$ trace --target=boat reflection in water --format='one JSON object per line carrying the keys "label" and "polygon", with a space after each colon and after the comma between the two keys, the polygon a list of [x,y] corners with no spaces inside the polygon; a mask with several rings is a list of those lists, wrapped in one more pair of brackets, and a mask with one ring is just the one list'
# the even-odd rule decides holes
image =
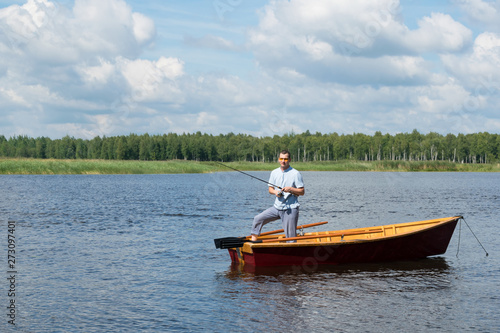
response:
{"label": "boat reflection in water", "polygon": [[386,274],[397,275],[413,274],[434,275],[446,274],[449,271],[450,267],[445,258],[441,257],[433,257],[424,259],[409,261],[401,261],[381,263],[360,263],[340,265],[325,265],[307,266],[303,265],[281,266],[262,266],[246,265],[232,262],[225,276],[230,279],[237,278],[243,278],[259,276],[277,277],[285,275],[296,276],[319,275],[350,275],[360,273],[367,275],[373,274],[378,276]]}
{"label": "boat reflection in water", "polygon": [[[454,308],[454,297],[460,284],[457,272],[444,257],[435,257],[418,260],[383,263],[367,263],[336,265],[320,265],[316,267],[286,266],[267,267],[233,263],[225,273],[223,278],[218,279],[220,295],[224,295],[224,304],[234,304],[227,309],[235,319],[251,316],[257,307],[259,315],[251,318],[271,324],[271,330],[279,331],[279,327],[292,327],[298,331],[306,331],[312,327],[320,326],[327,331],[352,332],[368,331],[375,332],[390,331],[389,327],[397,327],[404,331],[422,331],[422,327],[435,327],[438,332],[444,325],[436,325],[437,319],[447,315],[446,309]],[[420,318],[418,325],[416,320],[401,320],[415,315]],[[457,317],[452,317],[450,322],[456,324]]]}

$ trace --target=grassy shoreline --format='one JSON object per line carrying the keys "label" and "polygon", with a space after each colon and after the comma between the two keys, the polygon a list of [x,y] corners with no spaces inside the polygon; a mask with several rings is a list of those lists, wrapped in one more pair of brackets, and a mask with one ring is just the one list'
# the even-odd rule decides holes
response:
{"label": "grassy shoreline", "polygon": [[[136,161],[114,160],[66,160],[44,159],[10,158],[0,158],[0,174],[7,175],[40,175],[63,174],[167,174],[190,173],[205,173],[227,171],[231,170],[215,163],[177,160],[163,161]],[[301,171],[372,171],[429,172],[500,172],[500,163],[484,164],[465,164],[440,161],[335,161],[324,162],[295,162],[290,165]],[[278,163],[244,162],[230,162],[226,164],[239,170],[250,171],[269,171],[277,167]]]}

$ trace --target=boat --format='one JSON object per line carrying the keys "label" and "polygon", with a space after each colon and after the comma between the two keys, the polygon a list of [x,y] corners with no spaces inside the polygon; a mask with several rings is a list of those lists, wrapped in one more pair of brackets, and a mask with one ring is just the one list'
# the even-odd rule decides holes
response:
{"label": "boat", "polygon": [[[249,237],[227,237],[214,240],[217,248],[228,249],[229,254],[232,262],[246,265],[261,266],[287,266],[300,265],[304,267],[316,267],[320,265],[334,265],[354,263],[365,263],[416,260],[445,253],[458,221],[462,216],[449,217],[404,223],[393,224],[362,228],[331,231],[308,232],[296,237],[286,238],[284,234],[273,235],[269,232],[262,236],[255,242],[250,241]],[[322,222],[313,225],[326,223]]]}

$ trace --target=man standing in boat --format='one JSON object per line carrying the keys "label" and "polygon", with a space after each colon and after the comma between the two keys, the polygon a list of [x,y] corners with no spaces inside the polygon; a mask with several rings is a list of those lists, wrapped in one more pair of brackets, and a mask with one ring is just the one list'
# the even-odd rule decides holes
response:
{"label": "man standing in boat", "polygon": [[[277,220],[281,218],[286,237],[295,237],[299,214],[299,206],[298,197],[305,194],[304,184],[301,173],[290,166],[290,153],[287,149],[280,152],[279,159],[280,167],[272,171],[269,180],[269,193],[276,196],[274,205],[256,216],[255,216],[251,232],[251,240],[256,242],[263,226],[268,223]],[[281,189],[275,187],[271,184],[281,187]]]}

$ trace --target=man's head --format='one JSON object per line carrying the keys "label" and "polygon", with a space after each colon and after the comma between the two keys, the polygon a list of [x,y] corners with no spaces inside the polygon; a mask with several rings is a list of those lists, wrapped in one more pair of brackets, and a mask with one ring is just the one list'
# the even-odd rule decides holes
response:
{"label": "man's head", "polygon": [[288,169],[290,165],[290,152],[287,150],[282,150],[280,153],[279,157],[279,161],[281,169],[284,170]]}

